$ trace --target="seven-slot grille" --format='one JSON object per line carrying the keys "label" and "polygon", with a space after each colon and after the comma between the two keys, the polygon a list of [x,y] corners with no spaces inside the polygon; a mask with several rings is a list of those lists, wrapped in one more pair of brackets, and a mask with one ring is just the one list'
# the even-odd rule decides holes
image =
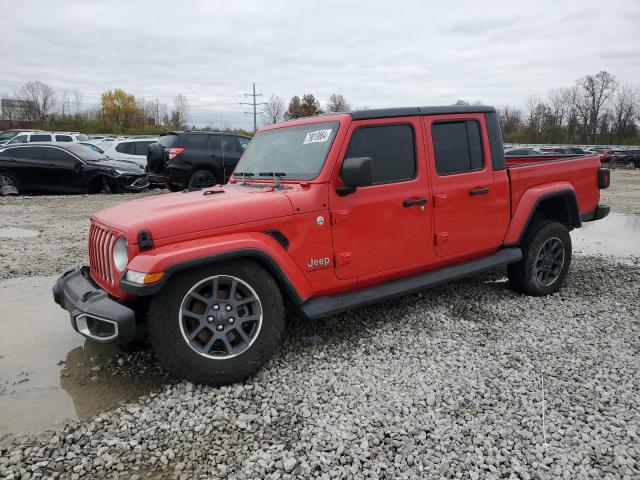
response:
{"label": "seven-slot grille", "polygon": [[116,241],[120,235],[119,233],[92,223],[89,232],[89,248],[90,270],[92,278],[103,287],[115,287],[119,279],[119,273],[116,269],[113,263],[113,251]]}

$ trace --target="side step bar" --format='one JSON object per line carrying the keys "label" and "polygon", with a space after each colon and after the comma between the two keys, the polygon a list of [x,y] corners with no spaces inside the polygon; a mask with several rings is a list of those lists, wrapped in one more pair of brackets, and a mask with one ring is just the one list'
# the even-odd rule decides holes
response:
{"label": "side step bar", "polygon": [[478,273],[519,261],[522,257],[522,251],[517,246],[500,250],[494,254],[475,260],[396,280],[340,295],[312,298],[300,306],[303,313],[310,319],[317,319],[367,305],[386,300],[422,289],[435,286],[469,276]]}

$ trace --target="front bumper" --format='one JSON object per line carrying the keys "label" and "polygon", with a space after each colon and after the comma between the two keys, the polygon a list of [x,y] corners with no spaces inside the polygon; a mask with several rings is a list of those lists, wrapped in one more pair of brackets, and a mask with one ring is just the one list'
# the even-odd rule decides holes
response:
{"label": "front bumper", "polygon": [[130,308],[109,297],[107,293],[94,283],[90,276],[88,267],[75,267],[62,274],[57,280],[52,289],[55,302],[69,312],[72,326],[77,332],[88,338],[102,342],[113,342],[119,344],[127,344],[139,338],[135,312]]}
{"label": "front bumper", "polygon": [[146,190],[149,186],[149,180],[146,174],[143,176],[123,176],[117,179],[116,181],[119,187],[125,192],[140,192]]}

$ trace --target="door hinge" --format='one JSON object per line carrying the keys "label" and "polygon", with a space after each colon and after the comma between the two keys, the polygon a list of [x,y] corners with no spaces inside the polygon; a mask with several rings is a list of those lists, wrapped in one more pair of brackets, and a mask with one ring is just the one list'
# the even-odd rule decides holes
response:
{"label": "door hinge", "polygon": [[337,267],[349,264],[351,263],[351,252],[345,252],[343,253],[335,254],[334,264]]}
{"label": "door hinge", "polygon": [[435,245],[440,245],[448,241],[448,236],[449,236],[448,232],[440,232],[435,234]]}
{"label": "door hinge", "polygon": [[332,220],[332,224],[337,224],[348,219],[349,214],[349,210],[337,210],[332,212],[331,216]]}
{"label": "door hinge", "polygon": [[434,207],[438,207],[443,205],[443,204],[447,203],[447,194],[436,194],[438,195],[434,195]]}

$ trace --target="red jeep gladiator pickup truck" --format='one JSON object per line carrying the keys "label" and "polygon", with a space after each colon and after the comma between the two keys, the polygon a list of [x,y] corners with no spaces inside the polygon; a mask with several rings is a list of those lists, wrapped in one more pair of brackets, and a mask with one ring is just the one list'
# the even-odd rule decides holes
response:
{"label": "red jeep gladiator pickup truck", "polygon": [[169,371],[195,382],[214,385],[236,382],[256,372],[277,350],[285,327],[285,309],[293,309],[305,318],[316,319],[506,265],[511,289],[530,295],[557,293],[565,280],[571,260],[570,230],[608,215],[609,208],[599,204],[601,188],[609,186],[609,171],[602,168],[597,155],[508,166],[505,160],[498,119],[492,107],[447,106],[368,110],[306,118],[264,127],[254,136],[227,185],[147,197],[100,211],[91,217],[88,251],[91,265],[66,271],[53,286],[54,300],[70,312],[72,328],[90,339],[124,344],[148,337],[159,359]]}

